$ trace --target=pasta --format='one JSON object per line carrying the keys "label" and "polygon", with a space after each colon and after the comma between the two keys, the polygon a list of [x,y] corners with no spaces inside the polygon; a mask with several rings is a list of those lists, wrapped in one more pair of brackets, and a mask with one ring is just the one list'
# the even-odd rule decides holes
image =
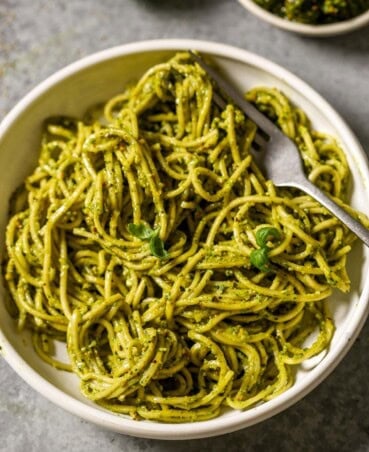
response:
{"label": "pasta", "polygon": [[292,1],[288,0],[254,0],[255,3],[274,14],[290,21],[314,25],[325,25],[349,20],[362,14],[369,10],[369,0],[296,0]]}
{"label": "pasta", "polygon": [[[271,181],[263,179],[250,150],[257,127],[230,103],[221,111],[212,101],[214,89],[211,81],[187,53],[179,53],[171,59],[148,70],[139,81],[101,106],[88,111],[83,119],[56,117],[46,120],[38,165],[14,196],[6,237],[5,279],[16,313],[19,329],[30,328],[36,353],[56,368],[73,371],[79,378],[83,395],[112,412],[163,422],[194,422],[217,417],[225,407],[243,410],[274,397],[293,385],[296,365],[328,348],[335,329],[326,302],[334,288],[347,292],[351,286],[345,266],[354,237],[338,220],[311,198],[294,189],[277,189]],[[344,154],[334,138],[312,130],[306,115],[274,88],[253,88],[246,97],[270,117],[298,144],[310,179],[337,199],[345,200],[350,175]],[[54,341],[66,341],[69,364],[54,359],[52,346]]]}

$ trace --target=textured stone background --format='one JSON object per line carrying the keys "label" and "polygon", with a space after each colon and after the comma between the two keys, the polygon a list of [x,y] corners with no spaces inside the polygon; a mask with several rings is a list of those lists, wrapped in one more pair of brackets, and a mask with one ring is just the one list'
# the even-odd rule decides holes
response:
{"label": "textured stone background", "polygon": [[[0,120],[24,94],[50,74],[80,57],[111,46],[134,41],[155,38],[196,38],[217,41],[239,46],[269,58],[290,70],[310,84],[333,105],[352,127],[365,149],[369,151],[369,28],[341,37],[320,40],[300,37],[280,31],[265,24],[250,15],[234,0],[0,0]],[[263,423],[239,432],[216,438],[181,442],[153,441],[128,437],[105,431],[65,412],[50,403],[27,386],[9,367],[0,357],[0,452],[104,451],[119,451],[136,452],[143,451],[184,452],[209,450],[234,452],[241,451],[271,452],[276,451],[369,451],[369,326],[366,326],[349,354],[330,377],[307,397],[288,410]]]}

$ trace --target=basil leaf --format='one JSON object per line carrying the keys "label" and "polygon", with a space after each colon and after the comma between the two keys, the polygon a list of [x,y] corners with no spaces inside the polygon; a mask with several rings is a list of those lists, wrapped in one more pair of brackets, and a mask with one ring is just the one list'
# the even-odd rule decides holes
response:
{"label": "basil leaf", "polygon": [[273,239],[273,238],[277,240],[278,242],[280,239],[280,234],[279,230],[273,227],[264,227],[259,229],[256,233],[256,243],[262,248],[266,247],[267,242]]}
{"label": "basil leaf", "polygon": [[250,255],[250,261],[253,266],[264,272],[268,272],[270,269],[270,265],[268,255],[268,248],[264,247],[263,248],[257,249],[252,251]]}
{"label": "basil leaf", "polygon": [[167,258],[170,254],[165,250],[163,241],[160,238],[157,234],[154,234],[150,239],[150,240],[149,244],[151,253],[156,257],[163,259],[163,258]]}
{"label": "basil leaf", "polygon": [[128,231],[134,236],[142,240],[149,240],[149,245],[151,253],[156,257],[161,258],[167,258],[170,254],[165,250],[163,241],[159,238],[159,230],[154,230],[146,226],[142,223],[138,224],[129,223],[127,227]]}
{"label": "basil leaf", "polygon": [[149,240],[155,233],[155,231],[141,223],[137,225],[132,223],[129,223],[127,227],[128,231],[134,236],[142,240]]}

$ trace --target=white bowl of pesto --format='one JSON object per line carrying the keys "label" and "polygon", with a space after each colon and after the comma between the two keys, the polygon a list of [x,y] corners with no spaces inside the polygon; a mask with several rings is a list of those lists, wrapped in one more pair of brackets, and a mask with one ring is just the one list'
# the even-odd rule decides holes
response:
{"label": "white bowl of pesto", "polygon": [[368,25],[369,23],[369,10],[349,19],[344,20],[327,24],[312,24],[299,22],[286,19],[275,14],[260,6],[253,0],[238,0],[247,10],[262,20],[278,28],[299,34],[314,37],[326,37],[339,35],[352,32]]}
{"label": "white bowl of pesto", "polygon": [[[353,180],[350,204],[356,209],[369,214],[369,172],[365,153],[345,122],[324,99],[305,83],[284,69],[267,60],[238,48],[216,43],[192,40],[157,40],[129,44],[105,50],[82,59],[57,72],[35,88],[15,106],[0,125],[0,163],[1,173],[0,244],[3,258],[5,228],[8,221],[8,203],[13,192],[32,171],[36,163],[39,149],[42,123],[47,118],[59,115],[81,117],[87,109],[120,93],[128,83],[138,80],[146,70],[167,60],[177,52],[194,49],[212,58],[242,92],[248,91],[256,86],[275,87],[282,91],[291,101],[305,112],[317,130],[335,136],[344,150]],[[0,345],[3,357],[16,372],[32,387],[53,402],[68,411],[100,426],[121,433],[139,437],[163,439],[186,439],[216,436],[244,428],[267,419],[286,409],[309,393],[331,373],[351,347],[366,319],[369,307],[369,250],[356,241],[348,257],[347,269],[351,282],[351,290],[344,294],[335,289],[328,301],[335,328],[332,340],[327,348],[317,356],[308,359],[298,366],[293,384],[275,397],[243,410],[222,407],[216,418],[183,422],[173,426],[174,418],[154,420],[132,418],[123,412],[119,414],[110,411],[108,406],[100,406],[81,394],[79,378],[73,373],[59,370],[42,360],[34,350],[29,332],[25,329],[20,333],[5,304],[8,297],[4,284],[1,285],[0,322]],[[190,333],[194,344],[200,336],[204,342],[191,355],[194,362],[207,362],[207,366],[214,366],[211,387],[219,392],[202,412],[208,417],[209,410],[215,409],[217,397],[221,397],[234,373],[217,368],[223,358],[222,366],[230,367],[237,356],[232,350],[226,357],[219,357],[219,347],[212,348],[211,357],[202,353],[210,336],[204,333]],[[72,332],[69,344],[74,358],[82,350],[75,348],[79,339],[90,327],[87,315],[83,333],[70,327]],[[101,326],[103,335],[106,321],[116,314],[117,298],[112,295],[104,312],[107,316]],[[151,398],[156,416],[160,410],[161,387],[153,382]],[[132,377],[132,383],[139,378],[143,387],[158,364],[152,360],[151,367]],[[59,341],[52,352],[58,360],[68,362],[65,344]],[[139,286],[133,295],[128,289],[127,302],[136,303],[143,287]],[[78,326],[86,314],[71,315],[70,323]],[[146,227],[144,241],[151,242],[155,232]],[[178,384],[181,389],[187,384],[185,376],[189,374],[183,372]],[[178,244],[168,245],[169,254],[175,255]],[[156,356],[163,360],[167,349],[162,347]],[[225,383],[220,390],[217,379],[221,373]],[[226,282],[220,290],[220,297],[229,290]],[[212,278],[213,272],[201,273],[203,278]],[[145,255],[141,258],[153,263],[154,257]],[[133,417],[143,417],[144,412],[139,409]],[[90,383],[89,376],[84,373],[85,385]],[[100,380],[105,384],[110,379],[103,375]],[[151,306],[150,295],[145,302],[145,306]],[[52,322],[52,310],[49,318],[45,313],[45,320]],[[126,367],[119,376],[133,370]],[[150,334],[156,337],[155,328],[150,328]],[[182,326],[190,320],[181,318]],[[195,413],[197,402],[191,401]],[[160,117],[153,115],[150,120],[155,121]],[[121,390],[119,384],[112,392]],[[130,310],[125,304],[124,313]],[[99,264],[104,266],[104,257]],[[261,355],[266,351],[259,349]]]}

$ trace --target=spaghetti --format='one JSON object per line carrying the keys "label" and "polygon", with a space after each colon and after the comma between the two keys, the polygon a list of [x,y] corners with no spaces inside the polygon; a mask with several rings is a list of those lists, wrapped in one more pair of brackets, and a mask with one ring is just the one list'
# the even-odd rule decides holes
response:
{"label": "spaghetti", "polygon": [[[63,117],[51,118],[46,122],[38,165],[15,196],[6,235],[5,279],[16,309],[19,328],[31,328],[34,347],[42,358],[57,368],[73,371],[79,378],[83,394],[106,409],[141,419],[169,422],[199,421],[216,417],[225,406],[242,410],[274,397],[293,385],[295,365],[327,349],[335,329],[325,301],[335,287],[346,293],[351,285],[344,266],[355,236],[312,198],[294,189],[278,189],[259,172],[250,150],[257,127],[230,103],[221,111],[212,101],[214,87],[207,76],[187,53],[180,53],[167,62],[151,68],[136,84],[107,102],[101,110],[90,111],[82,120]],[[246,97],[272,118],[299,147],[310,179],[330,195],[344,200],[350,174],[342,151],[333,138],[312,130],[304,113],[293,106],[282,93],[270,88],[253,88]],[[66,341],[70,363],[61,363],[52,356],[52,341]]]}

